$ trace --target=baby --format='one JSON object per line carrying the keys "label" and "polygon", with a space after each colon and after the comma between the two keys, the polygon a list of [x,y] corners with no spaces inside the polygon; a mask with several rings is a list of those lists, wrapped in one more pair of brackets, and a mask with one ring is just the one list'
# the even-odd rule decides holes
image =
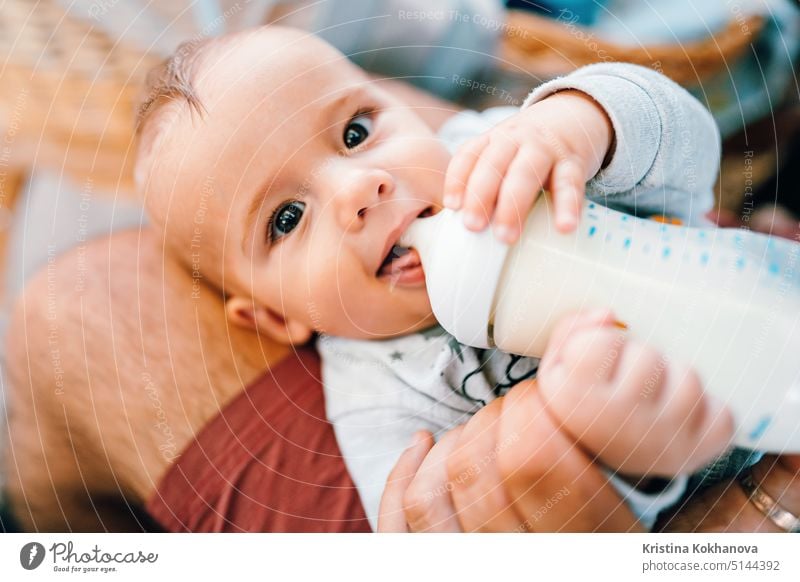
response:
{"label": "baby", "polygon": [[[422,428],[438,433],[462,422],[519,381],[535,376],[550,412],[572,439],[606,466],[612,481],[646,526],[683,494],[686,474],[705,463],[726,446],[732,430],[730,416],[711,402],[693,372],[660,360],[655,351],[627,338],[608,311],[586,314],[581,330],[554,341],[541,363],[494,351],[465,348],[435,325],[417,253],[395,247],[400,236],[412,221],[447,207],[462,208],[466,227],[477,231],[491,226],[497,238],[512,244],[519,236],[522,221],[543,187],[552,192],[557,227],[565,233],[576,228],[583,196],[636,214],[669,213],[694,222],[708,207],[719,156],[719,138],[710,115],[687,93],[657,73],[630,65],[610,64],[589,67],[535,89],[522,107],[453,114],[436,133],[422,114],[386,90],[326,43],[304,32],[268,26],[183,48],[151,77],[150,97],[142,107],[137,175],[151,219],[163,232],[165,244],[200,278],[224,292],[230,320],[289,345],[300,345],[320,332],[327,411],[373,527],[386,476],[414,432]],[[630,486],[642,477],[668,477],[655,489]]]}

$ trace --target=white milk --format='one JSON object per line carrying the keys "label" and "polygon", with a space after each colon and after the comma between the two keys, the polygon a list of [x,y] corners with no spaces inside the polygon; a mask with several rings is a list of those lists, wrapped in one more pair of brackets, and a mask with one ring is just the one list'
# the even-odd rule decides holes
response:
{"label": "white milk", "polygon": [[609,306],[635,337],[660,350],[670,360],[690,364],[699,373],[707,390],[729,405],[737,421],[736,444],[776,452],[800,451],[800,244],[736,229],[693,229],[643,220],[586,202],[577,232],[565,235],[556,231],[544,196],[530,214],[520,242],[509,249],[496,241],[489,231],[471,233],[462,226],[462,215],[448,211],[417,221],[403,238],[403,245],[416,247],[420,254],[433,309],[442,326],[462,342],[477,347],[496,346],[506,352],[541,357],[554,325],[565,313],[586,308]]}

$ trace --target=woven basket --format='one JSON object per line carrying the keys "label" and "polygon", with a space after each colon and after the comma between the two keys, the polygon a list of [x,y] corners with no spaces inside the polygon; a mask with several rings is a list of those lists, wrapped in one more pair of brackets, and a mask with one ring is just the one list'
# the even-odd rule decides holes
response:
{"label": "woven basket", "polygon": [[4,128],[11,151],[5,162],[7,166],[30,168],[34,165],[62,171],[79,181],[92,180],[96,184],[127,192],[132,192],[132,150],[134,107],[146,71],[156,63],[156,57],[143,54],[114,41],[92,26],[92,21],[69,15],[55,0],[5,0],[0,12],[0,129]]}
{"label": "woven basket", "polygon": [[700,40],[676,44],[628,46],[597,38],[592,32],[567,21],[559,21],[519,11],[510,11],[504,30],[505,34],[500,53],[509,67],[520,69],[544,78],[565,74],[581,66],[604,61],[627,62],[654,68],[684,86],[694,85],[721,71],[748,49],[763,28],[763,17],[756,15],[750,16],[740,22],[733,20],[721,30]]}

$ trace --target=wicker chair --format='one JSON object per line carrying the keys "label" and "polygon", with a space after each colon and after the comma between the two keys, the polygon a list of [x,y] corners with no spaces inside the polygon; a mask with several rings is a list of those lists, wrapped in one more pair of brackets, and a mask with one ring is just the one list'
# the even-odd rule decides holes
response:
{"label": "wicker chair", "polygon": [[539,72],[544,77],[563,74],[579,67],[600,61],[629,62],[655,68],[684,86],[695,85],[723,70],[751,47],[752,41],[764,27],[764,18],[758,15],[750,16],[740,22],[733,20],[724,28],[706,38],[679,44],[629,46],[599,39],[589,31],[568,22],[561,22],[524,12],[510,12],[504,30],[506,34],[500,52],[505,61],[513,68]]}
{"label": "wicker chair", "polygon": [[132,188],[131,154],[134,103],[146,71],[154,65],[156,59],[114,41],[93,27],[90,19],[77,18],[69,14],[55,0],[6,0],[0,13],[0,128],[4,128],[11,151],[4,165],[24,174],[33,165],[57,169],[81,181],[90,179],[99,184],[127,192]]}
{"label": "wicker chair", "polygon": [[118,196],[133,197],[132,156],[134,105],[144,75],[157,59],[116,42],[93,27],[91,19],[81,19],[69,14],[54,0],[5,0],[0,11],[0,158],[0,273],[4,273],[8,228],[19,193],[33,168],[45,168],[64,174],[77,183],[91,182],[100,191],[114,192]]}

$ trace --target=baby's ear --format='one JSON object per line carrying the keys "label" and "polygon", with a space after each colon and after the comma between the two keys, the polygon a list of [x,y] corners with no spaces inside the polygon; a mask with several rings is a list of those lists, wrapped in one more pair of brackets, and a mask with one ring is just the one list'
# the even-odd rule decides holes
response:
{"label": "baby's ear", "polygon": [[246,329],[251,329],[265,335],[282,344],[293,346],[305,344],[311,339],[314,330],[299,321],[284,318],[281,314],[263,306],[255,305],[252,300],[241,296],[229,296],[226,301],[226,313],[228,318],[233,324]]}

